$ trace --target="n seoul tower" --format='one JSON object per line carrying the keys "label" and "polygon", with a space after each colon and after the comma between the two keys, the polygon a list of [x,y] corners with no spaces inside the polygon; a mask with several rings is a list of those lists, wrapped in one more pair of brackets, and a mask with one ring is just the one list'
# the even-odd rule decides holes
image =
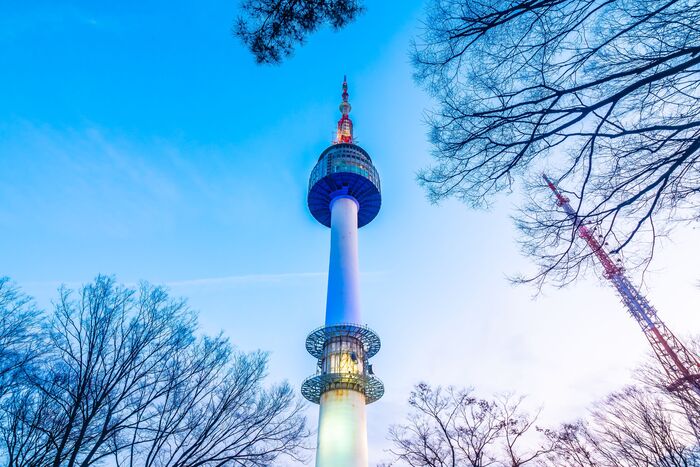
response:
{"label": "n seoul tower", "polygon": [[306,339],[306,348],[311,355],[318,359],[317,372],[303,382],[301,390],[305,398],[320,405],[316,459],[316,467],[368,467],[366,405],[382,397],[384,390],[382,382],[374,376],[369,360],[380,349],[380,339],[373,331],[362,324],[359,285],[358,229],[372,221],[380,211],[381,201],[379,176],[368,153],[353,142],[353,123],[349,116],[351,107],[348,101],[347,80],[344,79],[340,110],[342,115],[337,125],[337,134],[334,143],[322,152],[310,176],[308,202],[310,212],[317,221],[331,229],[331,244],[325,324],[311,333]]}

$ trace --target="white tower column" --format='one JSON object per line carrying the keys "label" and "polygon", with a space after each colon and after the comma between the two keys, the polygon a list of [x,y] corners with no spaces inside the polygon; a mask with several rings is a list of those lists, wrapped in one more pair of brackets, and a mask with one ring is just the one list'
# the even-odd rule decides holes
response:
{"label": "white tower column", "polygon": [[[341,324],[361,324],[359,284],[358,226],[357,225],[358,205],[356,200],[349,196],[338,196],[331,201],[331,246],[326,315],[326,327]],[[316,467],[368,467],[368,456],[366,418],[366,401],[364,393],[350,389],[334,389],[323,393],[320,398],[319,424],[316,463]],[[339,361],[335,366],[342,367],[349,362]],[[353,371],[349,368],[337,368],[336,371]]]}
{"label": "white tower column", "polygon": [[361,324],[360,298],[358,240],[358,203],[353,197],[342,195],[331,200],[331,245],[325,326],[339,324]]}
{"label": "white tower column", "polygon": [[365,395],[358,391],[347,389],[337,389],[325,392],[321,395],[320,404],[316,467],[368,467],[368,454],[365,400]]}

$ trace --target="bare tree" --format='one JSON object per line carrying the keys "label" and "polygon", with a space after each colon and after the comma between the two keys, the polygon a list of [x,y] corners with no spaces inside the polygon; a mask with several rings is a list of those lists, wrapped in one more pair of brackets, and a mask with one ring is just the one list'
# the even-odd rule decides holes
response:
{"label": "bare tree", "polygon": [[551,447],[547,445],[538,445],[533,438],[533,434],[540,431],[535,425],[539,415],[539,411],[535,416],[531,416],[521,408],[525,397],[514,398],[510,395],[500,396],[496,403],[499,409],[500,419],[503,427],[502,440],[503,449],[505,453],[505,460],[501,462],[501,466],[518,467],[532,464],[550,451]]}
{"label": "bare tree", "polygon": [[[700,164],[700,107],[698,87],[700,83],[700,4],[684,0],[431,0],[424,33],[414,48],[415,76],[436,99],[438,106],[429,119],[436,163],[418,176],[433,201],[454,196],[476,207],[487,206],[497,193],[511,190],[519,179],[529,185],[533,200],[520,216],[519,225],[528,236],[523,248],[540,264],[538,279],[549,277],[561,285],[574,279],[591,254],[572,244],[576,234],[571,222],[555,208],[538,175],[548,167],[570,194],[581,219],[596,226],[615,251],[629,251],[632,239],[642,248],[640,258],[651,258],[655,237],[679,222],[697,220],[700,213]],[[613,226],[620,237],[616,241],[611,235]]]}
{"label": "bare tree", "polygon": [[653,388],[643,388],[630,386],[612,394],[595,406],[587,420],[565,425],[556,430],[545,431],[555,447],[542,465],[582,467],[691,467],[700,465],[700,458],[694,437],[689,431],[685,417],[671,408],[667,397]]}
{"label": "bare tree", "polygon": [[266,388],[262,385],[266,367],[266,355],[262,353],[245,354],[237,351],[222,337],[196,337],[196,317],[182,300],[171,299],[163,289],[144,284],[138,290],[117,286],[111,278],[100,277],[76,293],[62,288],[53,313],[47,339],[48,347],[39,370],[29,374],[28,383],[15,391],[5,405],[1,436],[10,466],[90,466],[111,458],[118,465],[177,466],[270,465],[280,454],[299,458],[307,432],[298,400],[287,383]]}
{"label": "bare tree", "polygon": [[2,423],[0,427],[0,460],[5,461],[6,467],[33,466],[46,466],[51,465],[51,458],[54,445],[48,441],[53,428],[61,429],[54,416],[52,401],[47,397],[43,397],[36,391],[32,390],[25,386],[15,386],[10,398],[2,403]]}
{"label": "bare tree", "polygon": [[323,25],[328,24],[335,29],[341,29],[356,18],[363,10],[363,2],[359,0],[245,0],[241,6],[243,13],[238,19],[234,33],[250,50],[258,63],[277,63],[292,54],[296,46],[303,44],[307,36]]}
{"label": "bare tree", "polygon": [[409,399],[410,412],[406,424],[391,426],[390,439],[394,446],[391,452],[397,459],[415,467],[422,466],[440,467],[471,466],[475,467],[498,466],[518,466],[529,465],[548,452],[548,448],[529,450],[525,446],[532,442],[531,436],[537,434],[533,426],[537,417],[531,417],[521,409],[522,400],[506,396],[491,401],[473,397],[471,389],[434,388],[425,383],[420,383],[414,388]]}
{"label": "bare tree", "polygon": [[13,285],[7,277],[0,277],[0,401],[21,381],[24,372],[29,364],[36,359],[39,353],[39,314],[30,298],[20,292],[17,287]]}
{"label": "bare tree", "polygon": [[[635,377],[642,387],[649,388],[663,397],[666,401],[665,409],[674,414],[689,420],[689,424],[681,424],[676,427],[685,431],[696,438],[697,442],[700,443],[700,396],[690,387],[675,388],[675,390],[670,389],[674,381],[670,381],[665,369],[660,363],[656,355],[650,353],[645,360],[635,371]],[[692,336],[684,340],[689,351],[696,355],[700,355],[700,336]]]}

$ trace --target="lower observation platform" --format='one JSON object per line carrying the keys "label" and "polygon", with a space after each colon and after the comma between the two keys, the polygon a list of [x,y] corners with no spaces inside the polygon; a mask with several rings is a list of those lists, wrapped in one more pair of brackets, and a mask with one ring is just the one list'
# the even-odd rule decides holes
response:
{"label": "lower observation platform", "polygon": [[373,375],[356,374],[348,373],[327,373],[325,374],[320,374],[309,377],[302,383],[301,391],[303,396],[312,403],[318,404],[323,393],[330,390],[343,389],[354,390],[364,394],[367,404],[377,401],[384,395],[384,386],[380,379]]}
{"label": "lower observation platform", "polygon": [[346,323],[321,327],[311,332],[306,341],[306,349],[310,354],[318,359],[317,374],[308,378],[303,382],[301,390],[303,396],[311,402],[318,403],[325,392],[337,390],[351,390],[363,394],[367,405],[381,398],[384,393],[384,386],[380,379],[375,376],[368,360],[380,351],[381,343],[379,338],[369,327]]}

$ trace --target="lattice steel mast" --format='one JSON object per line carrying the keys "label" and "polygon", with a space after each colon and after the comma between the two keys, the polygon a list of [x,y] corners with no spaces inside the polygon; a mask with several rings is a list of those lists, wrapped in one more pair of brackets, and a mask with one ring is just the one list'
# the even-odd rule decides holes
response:
{"label": "lattice steel mast", "polygon": [[[603,274],[615,287],[632,317],[637,321],[645,335],[669,379],[668,390],[676,393],[687,402],[689,397],[696,401],[700,401],[700,362],[697,356],[686,348],[658,316],[657,312],[642,293],[631,283],[624,273],[624,268],[620,261],[613,261],[603,244],[596,239],[593,231],[583,224],[570,204],[568,198],[564,196],[547,176],[542,176],[556,197],[557,203],[573,221],[579,236],[584,239],[603,267]],[[697,437],[700,433],[700,414],[686,412]]]}

